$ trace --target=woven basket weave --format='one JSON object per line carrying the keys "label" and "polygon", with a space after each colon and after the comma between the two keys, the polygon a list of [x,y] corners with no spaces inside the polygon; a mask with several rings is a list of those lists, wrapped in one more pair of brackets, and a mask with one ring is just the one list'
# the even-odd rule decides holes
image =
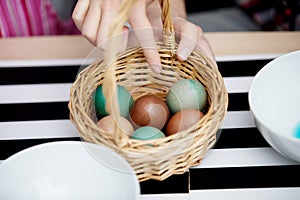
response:
{"label": "woven basket weave", "polygon": [[[161,57],[162,71],[159,75],[151,71],[147,63],[141,47],[135,47],[129,48],[123,53],[118,55],[113,51],[115,43],[111,42],[108,46],[104,60],[93,63],[83,70],[79,74],[71,88],[69,106],[71,120],[78,130],[83,140],[90,142],[107,146],[123,156],[130,164],[135,171],[139,181],[144,181],[150,179],[163,180],[174,174],[180,174],[185,172],[191,167],[199,164],[209,150],[216,142],[216,134],[219,127],[225,116],[228,102],[228,97],[224,82],[215,63],[204,54],[193,52],[185,62],[177,61],[174,51],[177,47],[174,38],[174,32],[169,9],[169,0],[161,0],[162,12],[162,18],[164,26],[164,30],[165,42],[158,44],[158,51]],[[120,115],[117,103],[117,95],[113,95],[117,84],[124,86],[132,95],[134,99],[146,94],[153,94],[165,100],[168,91],[172,84],[184,78],[193,79],[201,82],[206,88],[208,95],[208,105],[207,110],[203,118],[197,123],[191,127],[185,130],[165,138],[145,141],[130,139],[117,125]],[[108,102],[112,102],[109,111],[116,119],[115,134],[112,135],[102,130],[96,125],[97,121],[94,107],[93,96],[96,89],[99,84],[103,84],[103,90]],[[129,0],[122,10],[123,12],[116,18],[116,24],[123,24],[126,20],[127,13],[134,0]],[[111,34],[119,32],[122,27],[112,29]]]}

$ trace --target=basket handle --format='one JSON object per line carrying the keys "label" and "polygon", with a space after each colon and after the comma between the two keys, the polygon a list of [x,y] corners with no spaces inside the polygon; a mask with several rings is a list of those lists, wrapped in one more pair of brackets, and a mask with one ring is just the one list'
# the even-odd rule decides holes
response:
{"label": "basket handle", "polygon": [[164,43],[166,47],[171,49],[172,56],[173,54],[174,56],[175,48],[175,33],[172,18],[170,8],[170,0],[159,0],[162,12],[161,16],[163,25],[163,29]]}
{"label": "basket handle", "polygon": [[[117,125],[121,123],[121,118],[119,108],[117,93],[117,86],[115,74],[116,60],[118,49],[114,47],[119,46],[120,38],[115,36],[122,34],[123,25],[128,19],[130,9],[137,0],[126,0],[122,6],[120,7],[120,11],[112,23],[110,27],[109,35],[109,39],[107,47],[104,53],[104,57],[103,64],[107,67],[104,75],[103,86],[103,93],[106,100],[106,109],[112,116],[114,120],[114,128],[115,132],[114,137],[114,141],[118,147],[125,147],[128,143],[129,136],[123,134],[119,126]],[[160,5],[162,10],[162,15],[161,15],[163,26],[164,43],[168,47],[174,52],[175,40],[173,24],[170,11],[170,0],[159,0]]]}

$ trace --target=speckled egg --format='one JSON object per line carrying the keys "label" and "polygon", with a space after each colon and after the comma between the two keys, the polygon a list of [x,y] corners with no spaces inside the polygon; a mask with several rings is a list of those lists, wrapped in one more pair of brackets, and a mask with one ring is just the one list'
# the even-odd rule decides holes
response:
{"label": "speckled egg", "polygon": [[[118,100],[120,111],[120,115],[126,118],[127,117],[128,117],[130,109],[134,101],[130,93],[123,87],[119,85],[117,86],[118,96]],[[94,100],[95,104],[95,108],[96,112],[98,118],[101,118],[105,116],[109,115],[109,114],[106,109],[106,100],[103,93],[102,89],[102,85],[99,85],[96,90],[95,93],[95,98]]]}
{"label": "speckled egg", "polygon": [[148,126],[144,126],[135,130],[131,136],[132,139],[143,140],[149,140],[154,139],[163,138],[165,137],[164,133],[160,130],[154,127]]}
{"label": "speckled egg", "polygon": [[201,82],[191,79],[183,79],[173,84],[169,90],[166,97],[166,101],[171,113],[173,114],[176,113],[181,110],[185,109],[189,109],[189,108],[203,111],[207,103],[207,92],[205,88],[202,84]]}

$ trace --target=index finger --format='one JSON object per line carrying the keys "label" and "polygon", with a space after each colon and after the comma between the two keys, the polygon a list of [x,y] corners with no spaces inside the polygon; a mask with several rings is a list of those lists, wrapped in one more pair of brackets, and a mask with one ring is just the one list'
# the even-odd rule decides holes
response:
{"label": "index finger", "polygon": [[151,24],[146,14],[145,6],[147,6],[140,3],[144,1],[138,1],[132,8],[129,20],[136,36],[142,48],[147,61],[149,64],[152,70],[157,73],[161,73],[160,72],[162,68],[161,65],[160,56],[157,50],[157,47],[154,35]]}

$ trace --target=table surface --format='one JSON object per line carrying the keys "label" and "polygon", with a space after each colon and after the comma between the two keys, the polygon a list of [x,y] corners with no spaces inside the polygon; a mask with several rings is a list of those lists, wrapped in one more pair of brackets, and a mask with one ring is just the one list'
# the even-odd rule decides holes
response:
{"label": "table surface", "polygon": [[[221,136],[212,150],[199,166],[193,167],[185,173],[180,175],[174,175],[163,181],[156,181],[150,180],[141,183],[141,199],[162,199],[166,200],[177,199],[249,199],[300,199],[300,164],[282,157],[270,147],[256,128],[248,103],[248,91],[253,78],[262,67],[273,59],[283,54],[300,49],[300,32],[247,32],[215,33],[211,32],[206,34],[215,53],[219,69],[224,79],[229,95],[229,107],[224,123],[220,128]],[[53,141],[80,140],[77,131],[69,120],[69,112],[67,107],[70,88],[81,65],[89,62],[90,52],[95,48],[80,36],[56,36],[50,37],[0,39],[0,162],[17,152],[29,147],[39,144]]]}

